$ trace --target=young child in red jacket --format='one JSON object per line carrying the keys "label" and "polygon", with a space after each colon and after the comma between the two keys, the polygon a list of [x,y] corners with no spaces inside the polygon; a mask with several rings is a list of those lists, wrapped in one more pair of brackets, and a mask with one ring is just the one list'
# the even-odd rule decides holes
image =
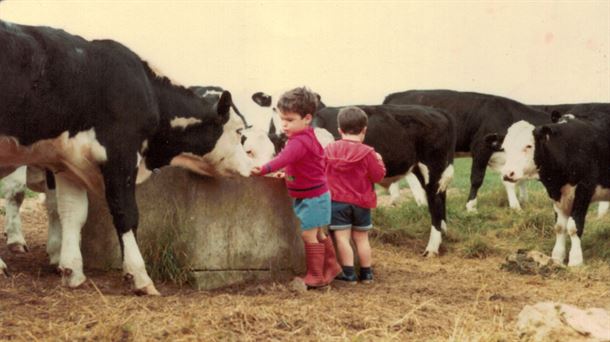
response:
{"label": "young child in red jacket", "polygon": [[339,130],[342,139],[327,146],[325,151],[326,167],[326,173],[331,194],[332,204],[332,214],[330,228],[334,232],[337,243],[338,256],[342,266],[343,272],[335,279],[354,283],[358,281],[354,269],[354,255],[350,242],[352,238],[357,249],[360,265],[360,273],[359,280],[364,283],[369,283],[373,281],[371,248],[369,243],[368,232],[372,228],[371,213],[371,208],[376,207],[376,195],[374,189],[374,184],[382,180],[385,174],[385,167],[381,157],[373,148],[362,143],[366,134],[368,119],[366,113],[357,107],[348,107],[340,110],[337,118]]}
{"label": "young child in red jacket", "polygon": [[261,167],[253,168],[252,173],[256,175],[263,175],[284,169],[286,185],[290,196],[294,198],[293,207],[301,225],[301,235],[305,246],[307,273],[303,280],[308,287],[318,287],[328,285],[341,271],[341,267],[338,265],[332,240],[324,234],[322,227],[330,223],[331,211],[330,196],[327,184],[324,166],[324,150],[318,141],[310,124],[318,105],[318,96],[307,88],[303,87],[291,90],[283,94],[278,101],[278,106],[282,130],[288,137],[287,143],[283,150],[271,161]]}

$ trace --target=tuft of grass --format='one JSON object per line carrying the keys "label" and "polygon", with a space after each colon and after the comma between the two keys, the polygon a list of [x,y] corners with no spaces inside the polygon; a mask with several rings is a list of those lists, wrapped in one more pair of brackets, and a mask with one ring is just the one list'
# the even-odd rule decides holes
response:
{"label": "tuft of grass", "polygon": [[498,252],[496,248],[492,246],[480,236],[478,236],[473,239],[466,241],[461,249],[463,257],[470,258],[484,259],[490,256],[497,254]]}

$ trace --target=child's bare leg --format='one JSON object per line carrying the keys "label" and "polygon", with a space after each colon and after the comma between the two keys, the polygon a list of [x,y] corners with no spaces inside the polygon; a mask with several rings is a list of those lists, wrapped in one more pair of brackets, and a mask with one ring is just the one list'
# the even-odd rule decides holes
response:
{"label": "child's bare leg", "polygon": [[353,239],[357,249],[359,259],[360,267],[371,267],[372,260],[371,249],[368,237],[368,231],[361,231],[353,230],[351,235]]}
{"label": "child's bare leg", "polygon": [[318,237],[317,239],[318,234],[321,229],[318,227],[315,228],[302,231],[301,235],[304,242],[309,243],[318,243]]}
{"label": "child's bare leg", "polygon": [[353,250],[350,244],[351,233],[351,229],[344,229],[342,230],[337,230],[334,232],[337,244],[337,249],[340,262],[342,266],[353,266],[354,264]]}

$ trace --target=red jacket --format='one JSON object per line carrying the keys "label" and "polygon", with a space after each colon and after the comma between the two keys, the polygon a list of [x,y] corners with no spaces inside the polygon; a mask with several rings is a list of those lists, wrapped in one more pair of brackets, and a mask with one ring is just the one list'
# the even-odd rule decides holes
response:
{"label": "red jacket", "polygon": [[383,161],[378,159],[373,148],[369,146],[356,141],[346,140],[339,140],[327,146],[325,151],[326,167],[326,173],[331,194],[332,201],[344,202],[367,208],[372,208],[376,207],[376,195],[374,189],[374,184],[382,180],[385,174],[385,167]]}
{"label": "red jacket", "polygon": [[283,150],[271,161],[262,167],[262,175],[276,171],[285,168],[285,181],[290,196],[294,198],[310,198],[319,196],[328,191],[324,167],[324,150],[315,136],[313,128],[310,127],[289,138],[287,143]]}

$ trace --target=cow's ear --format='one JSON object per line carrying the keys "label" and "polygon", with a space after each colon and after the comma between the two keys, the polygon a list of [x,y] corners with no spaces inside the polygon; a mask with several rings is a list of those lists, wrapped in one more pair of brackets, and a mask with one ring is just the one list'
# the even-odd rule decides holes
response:
{"label": "cow's ear", "polygon": [[226,123],[229,119],[231,106],[232,102],[232,98],[230,92],[226,91],[223,91],[216,105],[216,111],[222,124]]}
{"label": "cow's ear", "polygon": [[497,134],[498,133],[493,133],[485,136],[485,141],[486,145],[494,151],[498,152],[503,150],[502,145],[505,135]]}
{"label": "cow's ear", "polygon": [[262,92],[257,92],[252,95],[252,100],[260,106],[263,107],[270,107],[272,102],[272,100],[271,96],[266,94]]}
{"label": "cow's ear", "polygon": [[549,140],[554,134],[555,136],[555,131],[552,127],[545,125],[535,128],[534,132],[534,136],[536,140],[536,141],[540,141],[544,142]]}
{"label": "cow's ear", "polygon": [[556,123],[557,123],[562,116],[562,115],[559,111],[553,110],[551,114],[551,122]]}

